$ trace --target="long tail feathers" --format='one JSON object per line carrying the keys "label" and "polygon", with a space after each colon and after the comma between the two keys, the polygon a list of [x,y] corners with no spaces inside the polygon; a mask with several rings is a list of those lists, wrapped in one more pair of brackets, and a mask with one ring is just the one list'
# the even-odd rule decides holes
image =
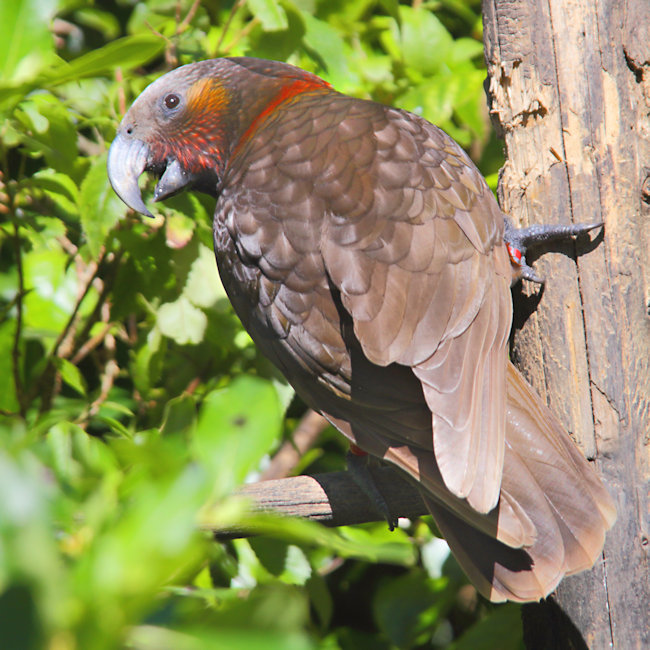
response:
{"label": "long tail feathers", "polygon": [[616,513],[613,501],[593,469],[573,443],[556,418],[513,366],[509,365],[507,376],[507,413],[505,461],[499,505],[490,514],[481,515],[440,487],[440,477],[431,453],[410,448],[393,448],[385,457],[415,476],[423,487],[423,498],[460,564],[482,594],[494,601],[510,600],[523,602],[541,599],[555,588],[562,577],[592,567],[602,549],[606,532],[614,522]]}

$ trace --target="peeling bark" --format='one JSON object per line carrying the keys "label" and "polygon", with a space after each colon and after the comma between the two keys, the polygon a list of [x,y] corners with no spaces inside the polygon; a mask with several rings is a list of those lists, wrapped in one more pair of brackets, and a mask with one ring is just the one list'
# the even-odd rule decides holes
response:
{"label": "peeling bark", "polygon": [[514,335],[513,356],[528,379],[546,399],[589,459],[593,459],[618,505],[618,521],[608,535],[602,561],[592,571],[567,579],[560,585],[553,604],[526,606],[524,618],[527,648],[650,648],[648,545],[650,522],[650,234],[650,14],[646,0],[544,0],[484,0],[484,33],[489,80],[488,99],[495,126],[505,139],[507,161],[500,178],[499,199],[505,212],[522,225],[537,223],[605,221],[604,238],[560,245],[535,263],[537,272],[548,280],[542,296],[535,296],[536,289],[526,286],[519,305],[530,312]]}

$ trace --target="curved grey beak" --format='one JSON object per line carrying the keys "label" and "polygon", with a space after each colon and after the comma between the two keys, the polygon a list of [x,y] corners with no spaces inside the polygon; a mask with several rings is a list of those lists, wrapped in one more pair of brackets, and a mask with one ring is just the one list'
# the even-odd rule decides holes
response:
{"label": "curved grey beak", "polygon": [[165,171],[161,177],[154,190],[154,201],[156,202],[174,195],[191,183],[192,179],[191,175],[186,172],[181,166],[177,160],[170,160],[167,165]]}
{"label": "curved grey beak", "polygon": [[143,201],[138,183],[138,179],[145,170],[149,154],[148,147],[142,140],[126,138],[119,132],[109,150],[107,165],[109,180],[115,192],[127,206],[146,216],[153,217]]}

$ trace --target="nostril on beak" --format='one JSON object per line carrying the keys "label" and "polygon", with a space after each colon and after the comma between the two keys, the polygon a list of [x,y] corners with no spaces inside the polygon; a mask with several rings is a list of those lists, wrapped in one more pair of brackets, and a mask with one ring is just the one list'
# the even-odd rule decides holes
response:
{"label": "nostril on beak", "polygon": [[125,130],[125,133],[128,135],[132,135],[134,129],[133,125],[128,125]]}

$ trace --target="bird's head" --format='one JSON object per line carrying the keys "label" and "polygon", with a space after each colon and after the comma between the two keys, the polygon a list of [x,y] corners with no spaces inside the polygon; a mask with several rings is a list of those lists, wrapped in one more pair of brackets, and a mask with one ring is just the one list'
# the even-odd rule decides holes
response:
{"label": "bird's head", "polygon": [[144,215],[152,216],[141,198],[138,179],[146,170],[160,176],[154,191],[154,201],[162,200],[189,186],[216,196],[219,182],[231,154],[241,138],[249,135],[256,122],[281,100],[303,91],[316,88],[328,88],[327,84],[317,77],[286,64],[245,58],[204,60],[177,68],[150,84],[136,100],[124,116],[108,154],[108,174],[113,189],[128,206]]}

